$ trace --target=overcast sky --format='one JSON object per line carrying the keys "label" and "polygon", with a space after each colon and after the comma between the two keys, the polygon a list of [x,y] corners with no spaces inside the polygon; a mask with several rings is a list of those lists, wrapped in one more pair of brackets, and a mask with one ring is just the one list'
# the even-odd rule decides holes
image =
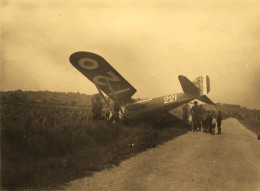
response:
{"label": "overcast sky", "polygon": [[178,80],[178,75],[184,75],[192,80],[197,76],[206,74],[210,76],[211,82],[211,91],[208,96],[215,102],[230,103],[260,109],[260,16],[260,1],[232,0],[211,0],[205,1],[195,0],[151,0],[147,1],[133,0],[129,1],[85,0],[50,0],[1,0],[1,11],[2,24],[1,33],[1,90],[43,90],[68,92],[77,92],[92,94],[97,92],[93,84],[74,68],[67,59],[75,51],[86,51],[98,54],[104,58],[138,90],[134,97],[151,98],[165,94],[181,92],[182,90]]}

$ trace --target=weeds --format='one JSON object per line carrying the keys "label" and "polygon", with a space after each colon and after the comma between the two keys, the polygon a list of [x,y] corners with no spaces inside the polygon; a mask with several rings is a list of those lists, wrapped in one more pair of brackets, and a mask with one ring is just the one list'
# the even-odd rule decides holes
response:
{"label": "weeds", "polygon": [[[83,116],[88,112],[79,112],[75,109],[71,110],[59,108],[50,108],[46,107],[36,108],[33,106],[20,105],[6,108],[2,113],[1,122],[2,126],[1,152],[2,156],[2,185],[4,189],[44,188],[53,187],[83,176],[89,176],[95,171],[101,170],[112,165],[117,165],[123,160],[133,155],[162,143],[188,131],[179,125],[159,127],[144,123],[129,127],[124,126],[123,124],[107,125],[104,121],[96,122],[91,122]],[[132,144],[135,146],[128,146]]]}
{"label": "weeds", "polygon": [[239,120],[243,125],[253,132],[257,134],[258,138],[260,135],[260,122],[259,120],[249,119],[242,119],[244,120]]}

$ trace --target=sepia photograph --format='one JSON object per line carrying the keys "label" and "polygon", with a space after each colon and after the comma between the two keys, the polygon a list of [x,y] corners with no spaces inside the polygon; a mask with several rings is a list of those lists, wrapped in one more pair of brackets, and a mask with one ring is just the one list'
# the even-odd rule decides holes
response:
{"label": "sepia photograph", "polygon": [[0,0],[0,129],[0,190],[35,191],[162,191],[260,191],[260,21],[260,0],[127,0],[123,1],[115,0]]}

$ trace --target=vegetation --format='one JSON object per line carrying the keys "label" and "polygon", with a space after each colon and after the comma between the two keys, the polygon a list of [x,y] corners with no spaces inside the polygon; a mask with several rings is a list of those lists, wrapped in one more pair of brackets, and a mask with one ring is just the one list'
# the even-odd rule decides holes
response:
{"label": "vegetation", "polygon": [[[84,107],[68,106],[54,105],[39,103],[32,103],[30,99],[11,102],[11,99],[5,94],[5,99],[10,101],[1,103],[1,150],[2,160],[1,171],[2,185],[4,189],[46,188],[53,187],[83,176],[89,176],[94,172],[114,165],[118,165],[121,161],[149,148],[153,147],[177,136],[186,133],[187,129],[183,128],[181,124],[165,124],[162,126],[156,126],[145,123],[130,127],[127,127],[122,124],[107,125],[105,121],[95,122],[91,122],[91,112],[89,106]],[[50,98],[45,98],[48,103]]]}
{"label": "vegetation", "polygon": [[260,122],[259,120],[249,119],[242,119],[244,120],[239,120],[242,124],[253,132],[257,134],[258,137],[260,137]]}
{"label": "vegetation", "polygon": [[204,105],[204,108],[208,110],[211,109],[217,111],[222,111],[222,116],[225,118],[234,117],[240,120],[259,120],[260,118],[260,110],[253,109],[249,109],[245,107],[243,107],[239,105],[225,104],[217,103],[216,106],[210,105]]}
{"label": "vegetation", "polygon": [[[156,124],[150,124],[144,123],[129,127],[124,126],[123,124],[107,125],[105,121],[101,121],[95,123],[91,121],[92,115],[90,103],[91,96],[77,93],[66,93],[43,91],[35,92],[29,91],[25,92],[18,90],[19,91],[1,92],[1,111],[0,115],[1,123],[1,171],[2,185],[4,189],[46,188],[53,187],[62,184],[79,177],[91,175],[93,172],[119,164],[123,160],[149,148],[153,147],[188,131],[180,122],[172,124],[170,123],[162,124],[161,122]],[[251,130],[259,134],[259,121],[254,120],[259,118],[259,110],[252,110],[226,104],[217,104],[217,108],[207,105],[203,107],[207,109],[221,110],[224,118],[231,117],[236,117]],[[177,108],[173,113],[182,116],[181,108]]]}
{"label": "vegetation", "polygon": [[37,104],[52,105],[73,106],[85,106],[83,107],[90,105],[90,98],[93,96],[84,94],[68,92],[68,93],[59,92],[41,91],[24,91],[19,90],[15,91],[1,92],[1,103],[11,103],[20,104],[24,103],[31,104],[29,103]]}

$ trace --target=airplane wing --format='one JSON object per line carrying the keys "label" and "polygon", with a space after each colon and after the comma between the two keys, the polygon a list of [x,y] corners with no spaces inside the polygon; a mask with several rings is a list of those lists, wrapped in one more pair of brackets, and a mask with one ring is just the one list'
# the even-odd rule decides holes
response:
{"label": "airplane wing", "polygon": [[117,72],[105,59],[98,55],[93,53],[87,52],[76,52],[71,55],[69,59],[72,65],[86,77],[95,84],[97,88],[101,90],[114,101],[118,101],[121,105],[132,101],[131,99],[132,95],[136,92],[136,89]]}

